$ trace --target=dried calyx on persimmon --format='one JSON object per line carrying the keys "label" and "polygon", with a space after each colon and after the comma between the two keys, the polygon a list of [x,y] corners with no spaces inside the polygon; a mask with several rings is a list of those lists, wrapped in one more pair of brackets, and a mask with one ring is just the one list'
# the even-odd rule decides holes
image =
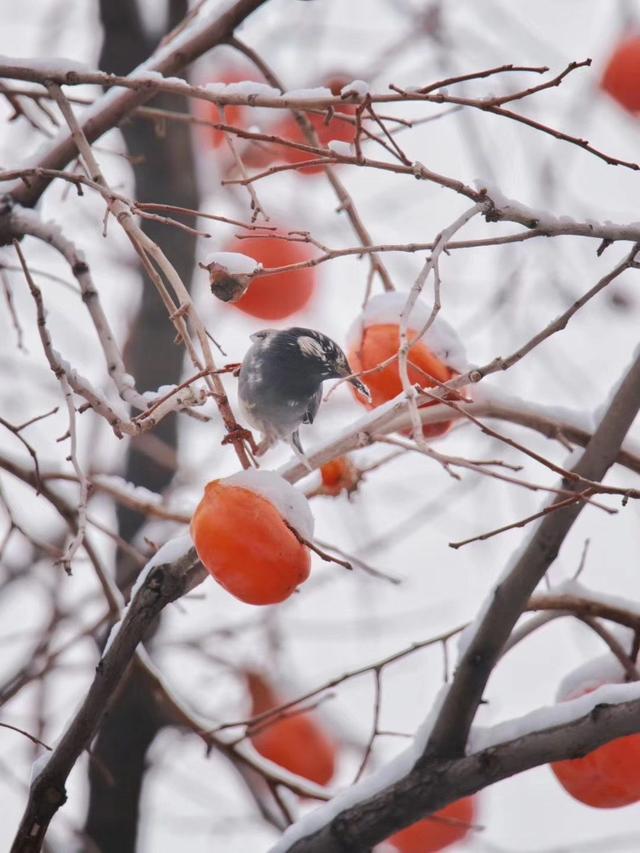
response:
{"label": "dried calyx on persimmon", "polygon": [[[356,399],[368,408],[373,408],[389,401],[401,393],[403,389],[399,366],[399,353],[401,345],[401,315],[409,297],[409,293],[396,291],[380,294],[370,299],[363,312],[353,323],[347,337],[348,359],[356,374],[364,371],[363,380],[369,388],[372,396],[371,403]],[[428,388],[436,388],[464,372],[467,367],[464,349],[457,335],[447,322],[438,314],[425,332],[431,313],[431,308],[418,299],[410,312],[408,326],[408,339],[411,343],[407,364],[410,384]],[[453,422],[445,420],[436,423],[423,425],[423,436],[433,438],[446,434]],[[446,399],[461,400],[461,395],[456,390],[446,393]],[[437,403],[427,402],[420,408],[427,408]]]}
{"label": "dried calyx on persimmon", "polygon": [[313,538],[313,517],[307,501],[303,494],[274,472],[251,469],[209,483],[205,488],[205,493],[192,518],[191,533],[199,558],[216,581],[235,597],[246,603],[260,605],[273,604],[285,600],[308,578],[310,570],[310,549],[303,543]]}
{"label": "dried calyx on persimmon", "polygon": [[[303,267],[294,270],[256,277],[249,282],[250,286],[242,291],[232,300],[236,308],[252,316],[267,320],[282,320],[306,307],[314,292],[316,284],[316,270],[312,267]],[[253,236],[241,239],[236,238],[226,245],[224,251],[210,257],[225,255],[249,256],[254,264],[254,269],[282,267],[310,261],[314,256],[314,252],[310,244],[297,240],[266,236]],[[281,228],[282,233],[286,233],[286,229]]]}
{"label": "dried calyx on persimmon", "polygon": [[222,301],[234,303],[241,299],[251,285],[254,274],[262,267],[255,259],[239,252],[216,252],[209,255],[205,261],[200,267],[208,271],[210,286],[212,294]]}

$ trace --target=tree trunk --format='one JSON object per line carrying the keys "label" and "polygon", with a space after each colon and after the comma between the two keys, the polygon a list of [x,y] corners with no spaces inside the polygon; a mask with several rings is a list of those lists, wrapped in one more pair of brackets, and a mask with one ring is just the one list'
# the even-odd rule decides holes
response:
{"label": "tree trunk", "polygon": [[[102,725],[92,751],[95,759],[90,763],[89,778],[90,792],[86,831],[102,853],[133,853],[136,847],[140,797],[146,768],[145,756],[158,731],[165,723],[155,702],[139,672],[133,668],[116,701]],[[166,136],[159,140],[155,123],[135,118],[121,127],[130,155],[142,155],[143,161],[134,166],[135,198],[144,201],[163,201],[197,209],[198,198],[189,127],[178,123],[166,123]],[[174,344],[174,333],[163,305],[154,287],[146,279],[140,309],[132,324],[126,350],[129,371],[135,376],[140,391],[179,381],[183,360],[183,348]],[[105,36],[99,66],[106,71],[125,75],[147,57],[154,46],[144,31],[135,3],[130,0],[99,0]],[[125,475],[127,480],[161,493],[169,484],[174,472],[170,463],[163,462],[144,445],[133,440],[128,447]],[[142,228],[161,247],[188,287],[194,267],[195,237],[179,229],[145,221]],[[142,517],[123,506],[118,511],[120,535],[129,543],[142,524]],[[172,452],[176,447],[176,426],[175,415],[161,421],[152,436]],[[128,586],[135,568],[121,552],[116,569],[117,580],[122,589]],[[162,95],[154,99],[154,106],[176,111],[187,108],[180,97]],[[181,20],[188,9],[186,0],[170,0],[169,27]]]}

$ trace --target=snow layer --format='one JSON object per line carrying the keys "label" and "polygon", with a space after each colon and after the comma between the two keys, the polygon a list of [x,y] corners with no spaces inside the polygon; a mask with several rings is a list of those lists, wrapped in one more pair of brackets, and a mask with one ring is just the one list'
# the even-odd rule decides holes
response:
{"label": "snow layer", "polygon": [[119,631],[128,608],[153,568],[159,565],[174,562],[186,555],[193,546],[189,530],[169,540],[155,553],[141,570],[131,590],[129,602],[122,612],[119,620],[112,626],[102,653],[103,659],[109,650]]}
{"label": "snow layer", "polygon": [[569,595],[586,599],[624,610],[634,614],[640,617],[640,602],[626,597],[613,595],[588,588],[576,580],[570,579],[554,586],[545,593],[548,595]]}
{"label": "snow layer", "polygon": [[285,853],[298,840],[316,832],[329,823],[341,812],[374,795],[384,788],[406,775],[411,769],[415,760],[413,749],[409,747],[388,763],[364,779],[339,793],[329,801],[305,815],[287,829],[276,844],[270,849],[269,853]]}
{"label": "snow layer", "polygon": [[[583,696],[551,706],[541,707],[521,717],[505,721],[489,728],[473,728],[470,736],[468,753],[474,753],[502,743],[506,743],[534,732],[570,723],[588,714],[596,706],[601,704],[613,705],[640,699],[640,682],[607,684]],[[592,664],[594,673],[609,671],[603,658],[599,658],[584,667],[585,673]],[[616,661],[612,656],[607,655],[608,661]],[[580,672],[583,668],[579,668],[572,675]]]}
{"label": "snow layer", "polygon": [[253,258],[247,255],[241,253],[227,252],[214,252],[207,255],[205,262],[205,266],[209,266],[215,264],[222,266],[231,274],[243,274],[250,275],[260,269],[262,265]]}
{"label": "snow layer", "polygon": [[446,695],[448,687],[444,685],[439,692],[429,713],[419,728],[411,744],[393,759],[360,781],[339,793],[329,801],[308,814],[287,829],[281,838],[268,853],[284,853],[298,840],[317,831],[334,819],[339,813],[376,794],[408,774],[417,760],[422,754],[433,725]]}
{"label": "snow layer", "polygon": [[287,100],[294,99],[299,101],[304,100],[314,101],[334,97],[330,89],[325,87],[317,87],[315,88],[311,88],[290,90],[284,93],[282,97]]}
{"label": "snow layer", "polygon": [[51,751],[46,750],[38,754],[32,763],[29,784],[30,788],[38,776],[40,776],[45,769],[51,755]]}
{"label": "snow layer", "polygon": [[370,90],[369,84],[361,79],[356,79],[344,86],[341,90],[340,95],[343,97],[347,97],[351,94],[355,94],[361,97],[366,96]]}
{"label": "snow layer", "polygon": [[251,96],[272,98],[281,96],[280,90],[260,82],[246,80],[227,84],[218,82],[206,84],[203,88],[210,94],[223,97],[232,96],[250,97]]}
{"label": "snow layer", "polygon": [[[299,839],[318,831],[344,810],[374,795],[406,775],[422,752],[447,690],[446,684],[441,690],[427,718],[418,731],[412,744],[395,758],[363,780],[336,795],[332,800],[306,815],[287,830],[269,853],[284,853]],[[587,695],[549,707],[543,707],[521,717],[510,720],[488,728],[474,726],[470,735],[468,753],[474,753],[498,744],[507,742],[532,732],[568,723],[587,714],[598,704],[616,704],[640,698],[640,683],[625,684],[608,684]],[[608,654],[608,661],[618,662]],[[600,662],[599,672],[605,671]],[[576,672],[588,669],[584,667]]]}
{"label": "snow layer", "polygon": [[151,569],[159,565],[173,563],[186,555],[194,546],[188,529],[183,533],[178,535],[165,542],[150,559],[140,573],[131,591],[131,598],[133,598],[145,579],[143,576],[149,573]]}
{"label": "snow layer", "polygon": [[247,489],[263,497],[273,504],[285,521],[299,533],[304,539],[312,540],[314,530],[314,519],[308,502],[303,493],[295,488],[276,472],[256,469],[247,469],[222,480],[222,483]]}
{"label": "snow layer", "polygon": [[[361,316],[354,321],[347,334],[347,344],[349,349],[354,349],[361,340],[363,329],[379,324],[400,323],[401,314],[409,298],[409,292],[396,291],[379,294],[369,300]],[[438,314],[430,327],[421,339],[442,362],[460,372],[466,371],[468,367],[464,346],[451,326]],[[432,308],[418,298],[409,317],[409,329],[414,332],[418,332],[428,323]]]}
{"label": "snow layer", "polygon": [[[162,503],[162,496],[144,487],[135,485],[118,475],[102,474],[96,474],[93,479],[95,484],[102,487],[127,496],[136,501],[148,504],[158,505]],[[149,394],[153,393],[155,400],[156,392],[144,392]]]}
{"label": "snow layer", "polygon": [[565,676],[559,684],[556,696],[557,701],[569,700],[578,693],[588,690],[594,690],[602,685],[611,684],[619,684],[623,682],[625,677],[625,671],[619,660],[608,652],[586,662]]}
{"label": "snow layer", "polygon": [[28,70],[34,70],[38,72],[55,76],[59,75],[62,76],[72,72],[85,73],[95,71],[85,63],[62,57],[52,57],[44,59],[30,58],[32,57],[22,58],[2,55],[0,58],[0,64]]}
{"label": "snow layer", "polygon": [[146,391],[142,393],[142,396],[147,403],[152,404],[156,402],[159,398],[167,396],[175,392],[178,386],[175,384],[167,384],[160,386],[154,391]]}

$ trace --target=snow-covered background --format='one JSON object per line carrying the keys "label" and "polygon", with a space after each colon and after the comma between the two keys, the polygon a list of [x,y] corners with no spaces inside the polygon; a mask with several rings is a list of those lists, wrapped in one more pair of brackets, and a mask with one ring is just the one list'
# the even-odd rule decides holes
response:
{"label": "snow-covered background", "polygon": [[[311,578],[291,601],[265,610],[241,604],[211,581],[167,611],[151,654],[162,672],[201,714],[220,721],[244,718],[249,704],[234,665],[268,666],[292,696],[471,619],[527,531],[516,530],[453,551],[448,544],[536,512],[542,495],[466,471],[455,481],[436,462],[410,454],[371,473],[352,500],[317,497],[312,502],[317,537],[404,579],[398,586],[315,560]],[[632,16],[640,25],[640,2],[453,0],[441,3],[443,42],[437,43],[415,24],[426,3],[395,0],[271,0],[238,33],[273,65],[290,89],[319,85],[336,72],[369,82],[372,91],[385,91],[389,83],[409,86],[502,64],[547,65],[557,74],[569,61],[593,57],[592,68],[578,70],[561,85],[514,107],[623,159],[640,160],[640,125],[597,89],[604,62]],[[504,195],[563,216],[626,223],[639,220],[640,175],[502,118],[468,110],[401,133],[406,153],[438,173],[499,188]],[[453,252],[441,261],[443,317],[460,333],[471,364],[509,354],[608,272],[629,247],[620,243],[596,258],[597,242],[573,236]],[[150,749],[139,846],[141,853],[264,851],[277,839],[274,831],[260,822],[232,768],[191,734],[168,728]],[[602,405],[638,345],[638,273],[632,270],[582,310],[567,327],[508,372],[485,382],[528,401],[590,413]],[[545,767],[540,767],[480,793],[479,830],[462,847],[488,853],[597,850],[636,851],[640,846],[640,805],[600,812],[573,801]],[[23,663],[49,614],[52,586],[67,616],[57,629],[55,648],[99,619],[105,607],[90,567],[80,559],[70,579],[42,561],[4,587],[0,604],[1,680]],[[554,702],[558,684],[568,672],[604,648],[587,628],[562,618],[533,634],[497,666],[477,722],[484,727]],[[340,173],[376,243],[430,241],[469,206],[469,201],[431,183],[344,166]],[[591,588],[637,602],[640,543],[639,505],[604,498],[621,511],[612,517],[592,507],[583,512],[549,574],[554,585],[574,575],[587,539],[591,540],[581,582]],[[130,244],[112,221],[106,240],[99,237],[104,209],[99,199],[58,186],[48,191],[40,211],[62,222],[87,254],[107,313],[122,341],[140,293]],[[0,0],[0,54],[68,58],[96,67],[101,35],[95,3],[40,0],[37,4]],[[17,423],[60,403],[59,389],[42,356],[30,295],[20,274],[10,272],[16,308],[25,330],[26,354],[18,351],[7,311],[0,312],[0,413]],[[282,228],[307,229],[332,248],[357,244],[324,178],[282,173],[255,184],[262,206]],[[45,708],[44,741],[53,742],[90,682],[99,652],[90,637],[72,644],[44,685],[30,685],[2,709],[1,720],[31,730],[39,708]],[[443,650],[436,646],[401,659],[384,672],[381,728],[409,735],[420,725],[443,682]],[[294,323],[320,329],[342,343],[362,301],[369,264],[351,256],[319,265],[317,295]],[[235,455],[219,445],[224,432],[215,416],[212,424],[181,419],[178,473],[169,503],[180,511],[194,508],[207,481],[236,471]],[[318,712],[346,743],[336,785],[350,783],[371,729],[374,685],[371,673],[344,682]],[[61,283],[42,279],[50,330],[64,357],[99,384],[104,378],[102,361],[76,295]],[[23,807],[34,754],[31,743],[14,733],[0,728],[0,848],[9,844]],[[198,269],[192,289],[201,315],[232,361],[241,361],[251,334],[265,324],[211,299],[206,272]],[[553,486],[549,470],[486,437],[468,423],[434,445],[445,453],[503,460],[525,466],[518,476]],[[204,210],[248,220],[248,196],[241,190],[220,191],[219,156],[195,134]],[[53,513],[26,488],[4,473],[1,486],[21,525],[45,542],[61,529]],[[86,809],[86,755],[70,775],[69,800],[51,826],[52,849],[68,851]],[[363,413],[344,386],[324,405],[314,426],[302,428],[302,442],[309,450]],[[81,426],[81,460],[111,474],[119,474],[124,453],[106,425]],[[0,129],[0,162],[5,169],[33,156],[38,140],[22,119]],[[64,411],[29,429],[44,463],[62,458],[56,439],[67,427]],[[131,178],[125,160],[106,152],[123,150],[118,131],[100,140],[97,153],[112,185],[127,189]],[[409,289],[424,258],[398,253],[383,256],[397,287]],[[502,424],[499,429],[563,465],[568,451],[524,429]],[[502,94],[531,78],[513,74],[463,86],[469,95]],[[70,278],[55,254],[28,239],[23,242],[32,266]],[[193,79],[212,80],[229,64],[230,49],[217,49],[196,64]],[[207,222],[214,238],[200,242],[199,261],[222,248],[235,229]],[[371,766],[379,766],[406,746],[406,737],[379,737]],[[516,229],[473,220],[463,237],[487,237]],[[24,557],[24,541],[12,538],[1,571],[6,574]],[[440,106],[410,104],[394,113],[413,118],[442,113]],[[105,524],[116,524],[111,502],[97,498],[91,512]],[[160,543],[180,528],[155,522],[144,534]],[[0,432],[3,451],[29,461],[15,437]],[[609,482],[637,487],[637,478],[617,467]],[[265,463],[275,468],[289,458],[286,448],[272,450]],[[113,557],[113,542],[96,534],[104,559]],[[145,19],[153,27],[158,3],[145,0]],[[369,448],[356,456],[362,465],[384,452]],[[449,643],[450,666],[455,662],[456,641]],[[95,96],[98,90],[86,87],[73,93]],[[15,254],[6,251],[2,262],[16,264]],[[233,398],[235,380],[224,380]]]}

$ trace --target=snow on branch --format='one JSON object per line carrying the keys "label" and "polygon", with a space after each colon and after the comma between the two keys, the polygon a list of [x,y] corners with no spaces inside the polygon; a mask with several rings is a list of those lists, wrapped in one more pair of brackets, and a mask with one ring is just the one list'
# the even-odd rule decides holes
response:
{"label": "snow on branch", "polygon": [[166,605],[190,591],[207,576],[188,537],[182,536],[165,544],[148,563],[141,573],[123,618],[100,662],[91,685],[80,707],[67,726],[45,763],[41,763],[38,772],[31,784],[27,805],[14,842],[16,850],[30,850],[41,844],[53,816],[66,799],[66,780],[77,759],[87,747],[111,701],[120,682],[133,658],[136,648],[151,624]]}
{"label": "snow on branch", "polygon": [[[584,504],[574,503],[545,516],[507,567],[495,590],[491,591],[462,644],[461,656],[451,685],[444,688],[410,749],[379,771],[294,826],[274,849],[274,853],[336,853],[351,846],[365,850],[421,817],[490,783],[536,765],[586,752],[608,740],[640,730],[640,692],[637,684],[602,688],[601,698],[614,706],[602,709],[592,693],[556,714],[546,710],[525,718],[526,723],[504,727],[497,736],[499,745],[485,734],[487,749],[465,757],[466,750],[473,749],[471,726],[488,680],[519,617],[526,608],[529,597],[553,561]],[[626,373],[573,472],[591,480],[601,480],[616,459],[625,436],[640,408],[640,352]],[[570,715],[575,708],[578,720]],[[577,488],[569,481],[567,489]]]}
{"label": "snow on branch", "polygon": [[[132,110],[149,100],[156,92],[158,79],[177,73],[212,47],[230,37],[238,26],[266,0],[238,0],[231,7],[196,18],[180,33],[167,41],[124,81],[134,82],[136,75],[151,75],[124,92],[114,91],[102,96],[84,118],[84,127],[91,143],[121,122]],[[45,169],[62,169],[76,156],[76,146],[71,134],[61,133],[50,144],[37,165]],[[13,192],[14,200],[32,207],[49,184],[50,177],[42,173],[28,185],[18,185]],[[59,82],[64,85],[76,85],[82,79],[102,85],[98,78],[110,77],[99,72],[93,79],[83,78],[84,72],[66,66],[62,78],[50,73],[57,70],[50,68],[40,75],[40,82]],[[12,60],[0,70],[0,77],[18,74],[17,79],[25,79],[25,66],[18,61]]]}
{"label": "snow on branch", "polygon": [[551,708],[542,708],[520,718],[503,723],[489,729],[472,730],[471,752],[455,759],[435,758],[429,761],[416,761],[414,746],[368,777],[295,823],[271,849],[270,853],[339,853],[352,849],[369,849],[395,832],[458,799],[535,766],[582,755],[613,739],[640,731],[640,686],[635,683],[605,686],[583,697]]}

